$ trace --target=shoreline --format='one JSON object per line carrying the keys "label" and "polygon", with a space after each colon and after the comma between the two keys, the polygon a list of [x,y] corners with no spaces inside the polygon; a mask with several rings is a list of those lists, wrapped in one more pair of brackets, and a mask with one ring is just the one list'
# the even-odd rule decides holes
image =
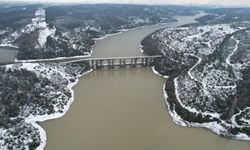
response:
{"label": "shoreline", "polygon": [[37,150],[43,150],[45,148],[47,141],[46,131],[39,125],[39,122],[43,122],[45,121],[57,119],[63,117],[67,112],[70,108],[71,105],[74,101],[74,92],[73,87],[79,83],[79,78],[92,72],[93,70],[91,69],[87,71],[77,76],[77,77],[76,81],[66,86],[69,88],[70,92],[72,95],[70,99],[68,101],[67,106],[66,104],[62,113],[56,113],[49,115],[34,116],[30,116],[27,118],[25,118],[25,122],[31,124],[39,130],[40,136],[41,139],[40,144],[36,149]]}
{"label": "shoreline", "polygon": [[10,44],[0,44],[0,48],[6,48],[10,50],[12,50],[10,49],[18,50],[18,47],[14,45]]}
{"label": "shoreline", "polygon": [[[77,80],[73,83],[69,84],[67,87],[69,88],[72,95],[63,111],[63,113],[57,113],[50,115],[35,116],[31,116],[27,118],[25,118],[25,122],[29,123],[36,128],[37,128],[40,134],[40,139],[41,137],[40,145],[35,149],[38,150],[42,150],[46,147],[47,139],[46,131],[39,125],[39,122],[43,122],[45,121],[57,119],[63,117],[67,112],[70,108],[71,105],[74,101],[74,92],[73,87],[79,83],[81,77],[82,77],[92,72],[93,70],[94,69],[90,69],[90,70],[85,72],[82,74],[77,76]],[[97,39],[95,39],[95,44],[91,47],[93,48],[96,44],[97,41],[100,40],[123,33],[128,31],[135,30],[143,28],[150,27],[150,25],[148,26],[144,26],[138,27],[131,29],[125,29],[122,31],[118,33],[110,34]],[[70,57],[73,58],[82,58],[91,57],[93,50],[91,50],[91,52],[87,54],[89,55],[78,56]],[[71,59],[67,57],[62,57],[60,58],[46,59],[46,60],[55,60],[66,59]],[[39,60],[20,60],[18,61],[23,61],[23,63],[34,62]],[[152,26],[156,26],[160,24],[154,24],[156,25],[152,25]],[[41,61],[45,59],[39,59],[41,60]],[[156,73],[157,71],[155,70],[154,72]],[[166,25],[169,23],[165,23]]]}
{"label": "shoreline", "polygon": [[[70,108],[70,107],[74,100],[74,92],[73,87],[79,82],[79,78],[92,72],[92,70],[88,70],[90,71],[83,73],[83,74],[78,76],[76,82],[75,82],[68,86],[72,94],[72,96],[67,105],[67,107],[63,112],[62,114],[54,114],[51,116],[46,116],[46,115],[41,118],[36,119],[36,116],[34,116],[34,117],[36,121],[34,121],[33,120],[32,125],[39,128],[39,130],[41,138],[43,138],[41,144],[35,149],[39,150],[43,150],[46,146],[46,143],[47,139],[46,132],[38,123],[43,121],[57,119],[64,116]],[[166,27],[161,27],[163,28],[167,28],[167,26],[167,25],[171,23],[178,22],[178,20],[177,20],[173,22],[163,23],[157,23],[159,24],[141,26],[129,29],[122,29],[117,32],[118,33],[108,34],[103,36],[99,38],[93,38],[94,42],[94,43],[91,48],[91,51],[86,55],[69,57],[65,57],[48,59],[47,60],[56,60],[65,59],[78,58],[82,58],[91,57],[93,53],[93,50],[96,45],[96,43],[97,41],[105,39],[109,37],[118,35],[128,31],[130,31],[145,28],[154,26],[165,25]],[[169,77],[167,76],[161,75],[160,73],[156,71],[154,67],[152,67],[152,71],[153,73],[166,79]],[[143,50],[143,47],[140,42],[140,50],[142,54],[145,54]],[[35,60],[23,60],[24,62],[31,61],[37,61]],[[41,60],[45,60],[46,59],[39,59]]]}
{"label": "shoreline", "polygon": [[[42,121],[57,119],[64,116],[70,108],[70,107],[74,100],[74,92],[73,87],[79,83],[79,78],[92,72],[92,69],[89,70],[77,76],[77,80],[76,78],[75,82],[71,83],[68,85],[66,86],[69,88],[70,92],[72,95],[70,99],[68,101],[63,110],[63,113],[55,113],[50,115],[30,116],[27,118],[25,118],[25,122],[28,123],[33,124],[31,125],[38,129],[40,136],[41,139],[40,144],[36,149],[41,150],[45,148],[46,146],[47,139],[46,132],[39,124],[39,122],[44,122]],[[174,22],[170,22],[166,23],[161,23],[153,25],[141,26],[129,29],[123,29],[118,32],[119,33],[109,34],[104,36],[98,39],[94,39],[94,45],[92,45],[91,52],[85,54],[87,54],[88,55],[74,56],[74,58],[82,58],[91,57],[92,53],[93,53],[93,49],[96,44],[97,41],[100,40],[123,33],[128,31],[135,30],[152,26],[165,25],[166,25]],[[41,62],[42,61],[51,60],[70,59],[73,57],[57,57],[59,58],[45,59],[40,59]],[[39,61],[39,60],[35,59],[37,60],[16,60],[19,61],[24,61],[20,63],[27,63],[32,62]],[[159,71],[158,73],[154,68],[152,68],[153,72],[158,75],[160,75]],[[161,77],[167,78],[167,76],[163,76]]]}
{"label": "shoreline", "polygon": [[[225,127],[218,123],[214,121],[213,122],[201,123],[194,123],[183,120],[181,116],[175,111],[175,102],[174,105],[173,103],[174,107],[172,111],[170,107],[170,103],[168,100],[169,96],[168,98],[167,90],[165,90],[166,84],[166,82],[163,86],[163,93],[166,105],[169,113],[173,121],[176,124],[180,126],[187,127],[193,127],[204,128],[209,130],[218,135],[222,137],[229,138],[227,139],[233,140],[231,139],[242,141],[250,141],[250,137],[247,134],[239,133],[235,135],[229,134],[228,135],[227,130]],[[178,99],[178,95],[177,86],[176,81],[177,83],[178,76],[173,79],[175,90],[174,88],[176,98],[175,101],[181,105],[181,107],[189,111],[190,112],[198,114],[201,114],[201,112],[196,111],[198,110],[193,110],[193,108],[189,108],[184,106]],[[210,116],[218,119],[227,125],[229,126],[231,125],[219,119],[221,118],[220,117],[219,115],[220,114],[203,112],[202,114],[204,115],[208,115]],[[155,65],[154,67],[153,65],[152,70],[155,74],[168,80],[168,77],[170,76],[165,76],[161,74],[157,71],[155,69]],[[191,71],[199,64],[201,60],[200,59],[189,69],[188,74],[191,75]],[[236,127],[239,127],[240,129],[240,126],[233,125]]]}
{"label": "shoreline", "polygon": [[[173,121],[176,124],[180,126],[191,127],[205,128],[219,136],[225,138],[232,140],[246,141],[250,141],[250,136],[244,133],[240,132],[233,134],[230,131],[230,129],[239,128],[237,129],[242,129],[243,127],[239,125],[235,124],[230,124],[220,119],[220,114],[217,113],[201,112],[193,108],[184,106],[184,105],[178,98],[178,93],[177,82],[179,75],[170,80],[173,80],[174,91],[175,97],[174,99],[169,101],[168,92],[166,88],[167,81],[163,86],[163,94],[165,99],[165,103],[167,107],[169,113]],[[181,108],[186,110],[197,115],[200,114],[203,116],[208,116],[212,118],[218,119],[220,121],[202,122],[204,123],[195,122],[191,122],[184,120],[182,116],[177,113],[175,109],[176,105],[180,105]],[[188,75],[189,75],[191,79],[195,80],[191,73],[193,69],[197,67],[200,63],[201,62],[201,58],[197,56],[191,54],[190,56],[192,56],[198,59],[196,63],[188,70]],[[157,75],[164,78],[168,78],[170,76],[165,76],[157,71],[154,66],[153,68],[152,66],[152,71]],[[140,45],[141,49],[140,48],[141,52],[144,52],[143,47],[144,46]],[[229,58],[233,55],[231,54],[230,53]],[[236,46],[239,43],[237,42]],[[229,60],[226,61],[229,62]],[[235,52],[234,50],[233,53]]]}
{"label": "shoreline", "polygon": [[[52,61],[61,60],[76,59],[87,58],[92,56],[94,47],[96,46],[96,42],[100,40],[106,39],[106,38],[114,36],[121,34],[125,32],[141,29],[149,27],[159,26],[162,25],[162,26],[167,25],[171,23],[178,22],[178,20],[176,21],[165,23],[159,23],[151,25],[145,25],[132,28],[125,29],[121,29],[117,31],[119,32],[104,35],[104,36],[97,38],[92,38],[93,41],[94,39],[94,44],[91,46],[90,51],[91,52],[84,52],[84,55],[80,55],[65,57],[60,57],[44,59],[28,59],[26,60],[18,59],[16,57],[15,62],[18,63],[33,63],[43,61]],[[143,49],[140,49],[142,53],[143,53]],[[140,44],[141,48],[143,47]],[[14,47],[17,48],[18,50],[18,47]],[[173,17],[175,17],[174,15]]]}
{"label": "shoreline", "polygon": [[[167,111],[168,111],[170,116],[171,116],[173,122],[177,125],[185,127],[191,127],[202,128],[207,129],[211,131],[219,136],[221,136],[230,140],[235,139],[233,140],[246,141],[250,141],[250,137],[245,134],[241,133],[238,134],[233,136],[231,135],[226,136],[225,134],[220,134],[226,132],[226,129],[221,125],[216,122],[202,123],[191,123],[182,119],[182,117],[174,110],[175,109],[171,110],[169,100],[168,102],[168,98],[169,98],[166,90],[165,89],[166,85],[166,81],[163,86],[163,96],[164,94],[165,103],[167,107]],[[157,71],[155,69],[153,65],[152,69],[153,73],[168,80],[169,76],[165,76],[161,74]],[[174,80],[178,78],[177,76]],[[175,90],[176,92],[176,89]]]}

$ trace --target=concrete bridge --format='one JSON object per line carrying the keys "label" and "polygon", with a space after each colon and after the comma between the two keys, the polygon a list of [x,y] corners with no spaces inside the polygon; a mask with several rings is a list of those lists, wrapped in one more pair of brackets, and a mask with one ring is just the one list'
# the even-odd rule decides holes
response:
{"label": "concrete bridge", "polygon": [[108,68],[113,68],[115,67],[124,68],[128,66],[128,67],[149,66],[153,66],[156,59],[158,58],[162,58],[162,55],[157,55],[153,56],[139,56],[123,57],[119,57],[101,58],[88,58],[79,60],[67,61],[62,63],[69,63],[84,62],[88,62],[91,68],[95,69]]}
{"label": "concrete bridge", "polygon": [[74,63],[78,63],[85,62],[89,63],[90,67],[94,69],[109,68],[120,67],[118,68],[133,67],[152,66],[153,66],[156,59],[158,58],[162,58],[162,55],[157,55],[153,56],[138,56],[120,57],[100,58],[90,58],[92,57],[86,58],[70,58],[54,59],[34,60],[30,60],[11,62],[0,62],[0,65],[14,64],[21,63],[57,63],[61,64]]}

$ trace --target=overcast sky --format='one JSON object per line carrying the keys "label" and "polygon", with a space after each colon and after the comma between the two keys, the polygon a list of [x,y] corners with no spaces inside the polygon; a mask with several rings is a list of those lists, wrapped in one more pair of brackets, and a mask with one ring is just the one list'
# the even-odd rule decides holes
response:
{"label": "overcast sky", "polygon": [[[194,4],[201,5],[199,4],[210,5],[217,5],[236,6],[250,6],[250,0],[7,0],[10,1],[23,1],[48,2],[73,2],[92,3],[131,3],[154,4],[184,4],[182,5]],[[7,2],[6,1],[6,0],[0,0],[1,1]]]}

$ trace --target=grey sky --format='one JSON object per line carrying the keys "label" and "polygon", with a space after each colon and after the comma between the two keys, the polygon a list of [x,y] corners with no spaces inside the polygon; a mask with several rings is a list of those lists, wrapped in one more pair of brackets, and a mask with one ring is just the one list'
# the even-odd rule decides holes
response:
{"label": "grey sky", "polygon": [[[134,3],[153,4],[184,4],[182,5],[194,4],[201,5],[199,4],[212,5],[218,5],[237,6],[250,6],[250,0],[36,0],[8,0],[11,1],[23,1],[48,2],[74,2],[93,3]],[[4,0],[0,0],[0,1],[4,1],[7,2]]]}

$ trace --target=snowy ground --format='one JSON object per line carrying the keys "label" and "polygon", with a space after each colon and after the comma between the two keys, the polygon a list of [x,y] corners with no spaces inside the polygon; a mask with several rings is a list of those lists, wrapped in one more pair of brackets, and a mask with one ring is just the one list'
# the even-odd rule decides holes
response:
{"label": "snowy ground", "polygon": [[[80,65],[71,66],[52,64],[22,63],[24,64],[11,65],[7,65],[5,70],[19,70],[24,69],[31,72],[35,73],[37,77],[43,80],[48,80],[51,82],[44,88],[49,89],[44,93],[39,94],[46,96],[50,106],[53,106],[54,113],[51,113],[42,106],[29,104],[22,109],[21,110],[17,118],[23,118],[24,120],[18,125],[24,133],[22,134],[14,134],[17,127],[10,128],[6,129],[1,129],[0,131],[2,139],[0,141],[0,146],[3,149],[8,149],[12,148],[14,149],[23,148],[27,149],[31,143],[35,143],[36,142],[40,143],[39,147],[36,149],[43,150],[46,144],[46,132],[36,123],[43,121],[51,119],[55,119],[61,117],[66,113],[74,99],[74,91],[72,90],[73,86],[78,83],[78,78],[92,71],[86,71],[85,67]],[[36,87],[40,87],[39,83],[34,83]],[[20,135],[24,139],[22,140],[19,139]],[[60,87],[59,91],[56,87],[58,86]],[[69,92],[71,94],[66,94]]]}
{"label": "snowy ground", "polygon": [[49,28],[47,23],[46,22],[45,9],[41,7],[42,8],[38,8],[35,13],[35,18],[32,19],[32,23],[28,24],[23,28],[19,29],[21,30],[12,31],[12,30],[7,28],[6,30],[0,31],[0,35],[2,35],[8,32],[11,32],[11,36],[10,36],[6,38],[2,41],[0,41],[0,46],[4,47],[5,46],[18,47],[12,44],[23,35],[26,34],[28,34],[37,30],[39,31],[39,35],[38,39],[39,45],[43,48],[45,45],[47,37],[54,34],[56,29],[54,28],[51,29]]}
{"label": "snowy ground", "polygon": [[[182,108],[195,115],[194,118],[200,115],[204,117],[210,116],[211,119],[221,120],[214,122],[189,122],[185,120],[173,109],[169,109],[171,116],[176,123],[183,126],[202,127],[207,128],[220,135],[242,140],[250,140],[250,136],[243,129],[250,127],[249,117],[247,117],[249,108],[247,105],[245,109],[239,108],[240,100],[234,95],[237,95],[237,85],[243,76],[242,71],[249,66],[250,60],[246,57],[250,54],[244,50],[249,47],[246,41],[249,40],[249,31],[245,32],[245,25],[232,26],[231,24],[219,24],[217,25],[191,26],[192,27],[168,28],[154,33],[151,38],[158,41],[158,49],[166,56],[167,62],[174,62],[178,64],[184,64],[188,62],[188,57],[195,58],[196,62],[186,73],[182,73],[174,79],[174,84],[176,100]],[[226,111],[228,114],[228,119],[222,119]],[[170,106],[167,100],[167,91],[164,91],[167,105]],[[234,60],[242,60],[242,62],[240,63]],[[243,51],[248,54],[242,55]],[[234,57],[242,57],[237,59]]]}

